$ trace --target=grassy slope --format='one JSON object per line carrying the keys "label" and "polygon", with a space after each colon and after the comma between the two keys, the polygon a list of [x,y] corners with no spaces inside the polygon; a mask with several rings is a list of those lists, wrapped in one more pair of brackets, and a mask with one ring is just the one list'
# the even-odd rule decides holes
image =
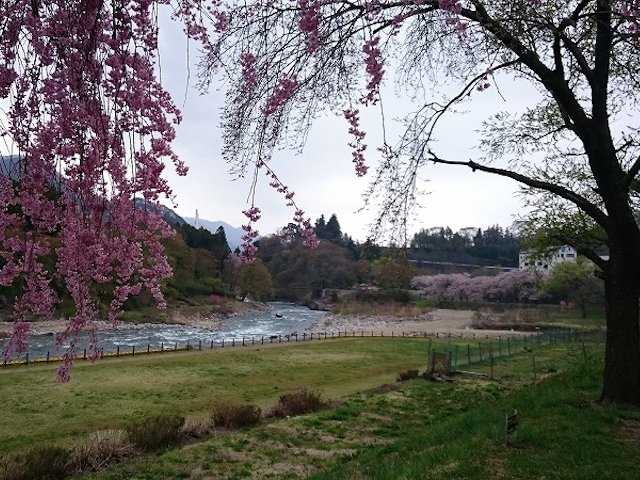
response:
{"label": "grassy slope", "polygon": [[55,365],[43,365],[0,370],[0,396],[4,413],[0,419],[0,452],[23,448],[43,441],[64,440],[85,432],[122,426],[132,419],[159,413],[172,413],[187,415],[207,412],[215,401],[224,398],[255,402],[263,406],[273,405],[280,393],[302,385],[317,388],[329,396],[336,398],[393,380],[398,371],[420,365],[426,357],[426,341],[419,339],[348,339],[292,345],[205,352],[194,352],[108,359],[92,364],[79,361],[72,371],[72,382],[66,385],[55,384]]}
{"label": "grassy slope", "polygon": [[[207,441],[145,457],[90,477],[113,480],[127,479],[152,480],[170,478],[206,479],[211,478],[313,478],[317,480],[364,479],[636,479],[640,457],[637,428],[634,439],[627,433],[640,425],[640,412],[599,405],[593,401],[599,390],[599,358],[590,356],[585,361],[580,348],[545,347],[536,354],[539,372],[546,372],[549,377],[533,382],[530,355],[519,355],[496,366],[500,383],[463,379],[452,384],[430,383],[420,379],[405,383],[399,390],[355,394],[339,407],[307,416],[268,423],[253,429],[217,436]],[[520,411],[520,424],[512,447],[504,446],[504,414],[515,408]],[[475,370],[487,370],[487,366],[474,366]]]}

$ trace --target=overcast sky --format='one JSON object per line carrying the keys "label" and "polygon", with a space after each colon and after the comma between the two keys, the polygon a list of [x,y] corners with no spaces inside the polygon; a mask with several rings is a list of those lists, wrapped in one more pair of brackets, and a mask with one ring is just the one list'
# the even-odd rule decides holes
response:
{"label": "overcast sky", "polygon": [[[178,128],[175,150],[191,169],[186,178],[169,174],[176,197],[178,214],[193,217],[197,208],[201,218],[225,221],[237,227],[246,220],[241,212],[245,208],[250,183],[246,180],[232,180],[227,166],[221,159],[222,142],[219,121],[224,95],[220,87],[201,96],[195,87],[197,53],[195,44],[190,45],[191,81],[188,88],[186,71],[187,57],[186,41],[173,23],[163,22],[160,40],[163,83],[183,110],[183,122]],[[281,177],[296,193],[297,203],[314,219],[323,214],[336,213],[345,231],[358,239],[366,238],[374,212],[356,213],[362,205],[362,194],[368,184],[368,177],[355,177],[348,144],[347,125],[343,118],[328,112],[314,123],[302,156],[286,150],[275,155],[273,165]],[[426,167],[421,173],[424,182],[423,189],[430,192],[419,200],[422,205],[412,226],[413,232],[422,227],[450,225],[454,229],[468,226],[485,227],[492,224],[510,225],[521,207],[516,182],[463,168],[439,165]],[[500,88],[507,101],[502,100],[494,87],[477,95],[466,114],[453,116],[441,124],[438,136],[437,150],[442,157],[463,160],[477,157],[478,136],[475,132],[489,114],[527,104],[527,98],[536,93],[513,84],[509,79],[503,79]],[[293,213],[285,205],[280,195],[263,182],[255,200],[264,213],[258,226],[261,234],[270,233],[289,222]],[[361,109],[362,123],[367,134],[367,159],[370,165],[376,162],[376,147],[382,144],[379,111],[374,107]],[[386,118],[392,119],[410,111],[412,107],[406,100],[395,95],[392,70],[382,91]],[[388,136],[398,135],[400,128],[391,120],[387,120]],[[182,107],[186,90],[186,102]]]}

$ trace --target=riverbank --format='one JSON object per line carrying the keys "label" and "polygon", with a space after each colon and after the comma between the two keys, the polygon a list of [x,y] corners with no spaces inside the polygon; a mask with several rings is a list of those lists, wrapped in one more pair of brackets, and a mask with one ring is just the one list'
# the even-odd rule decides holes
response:
{"label": "riverbank", "polygon": [[[184,325],[206,330],[217,331],[225,320],[254,311],[259,312],[268,309],[268,304],[248,301],[242,302],[225,298],[224,309],[219,306],[200,302],[193,302],[189,304],[170,305],[167,309],[161,310],[151,307],[147,307],[124,312],[123,317],[118,323],[117,327],[125,327],[130,330],[138,330],[169,325]],[[68,323],[64,318],[49,320],[35,321],[30,323],[30,335],[53,335],[64,332]],[[5,338],[11,335],[13,328],[13,321],[0,321],[0,338]],[[94,321],[90,326],[97,331],[106,331],[114,329],[114,323],[106,321]],[[9,316],[4,314],[0,318],[5,319]]]}
{"label": "riverbank", "polygon": [[318,320],[311,330],[316,331],[372,331],[386,335],[399,334],[403,332],[408,335],[420,333],[451,335],[468,338],[493,338],[506,335],[513,336],[531,335],[532,332],[492,329],[484,329],[474,328],[475,311],[471,310],[436,309],[411,317],[401,317],[389,315],[349,315],[329,313]]}

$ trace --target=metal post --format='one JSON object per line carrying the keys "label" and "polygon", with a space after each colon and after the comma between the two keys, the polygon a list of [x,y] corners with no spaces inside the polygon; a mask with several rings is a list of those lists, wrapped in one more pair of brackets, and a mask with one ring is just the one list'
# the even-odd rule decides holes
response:
{"label": "metal post", "polygon": [[132,346],[132,356],[135,356],[135,346],[136,345]]}
{"label": "metal post", "polygon": [[120,350],[119,344],[117,347],[116,356],[119,356]]}

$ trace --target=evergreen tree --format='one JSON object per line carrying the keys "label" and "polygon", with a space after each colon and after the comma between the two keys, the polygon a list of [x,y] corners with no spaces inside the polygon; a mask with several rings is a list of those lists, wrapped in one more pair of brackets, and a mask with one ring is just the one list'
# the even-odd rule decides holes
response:
{"label": "evergreen tree", "polygon": [[340,243],[342,239],[342,234],[340,225],[337,218],[336,214],[332,214],[324,230],[324,237],[319,237],[335,242]]}

